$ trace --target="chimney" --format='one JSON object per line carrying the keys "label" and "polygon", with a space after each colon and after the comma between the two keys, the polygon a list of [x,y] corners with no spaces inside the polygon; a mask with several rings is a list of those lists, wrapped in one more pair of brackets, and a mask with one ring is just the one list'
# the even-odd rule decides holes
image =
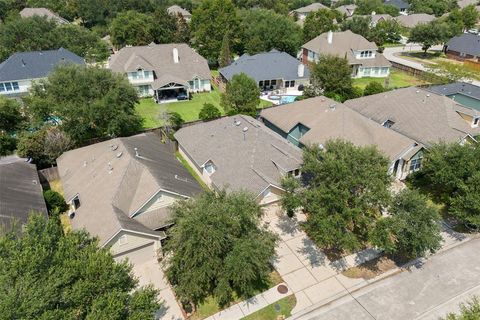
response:
{"label": "chimney", "polygon": [[298,66],[297,73],[298,77],[300,78],[304,77],[304,70],[305,66],[304,65],[300,63]]}
{"label": "chimney", "polygon": [[174,63],[179,63],[179,57],[178,50],[177,48],[173,48],[173,57]]}
{"label": "chimney", "polygon": [[332,44],[333,40],[333,33],[331,30],[329,32],[328,30],[327,39],[328,44]]}

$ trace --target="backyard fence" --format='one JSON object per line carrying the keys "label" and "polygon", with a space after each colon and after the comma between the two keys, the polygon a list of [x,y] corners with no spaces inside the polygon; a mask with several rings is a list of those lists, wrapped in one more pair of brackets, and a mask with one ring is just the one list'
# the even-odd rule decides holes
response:
{"label": "backyard fence", "polygon": [[38,174],[40,182],[42,185],[46,185],[50,183],[49,182],[60,179],[58,169],[57,167],[49,167],[51,168],[41,169],[43,170],[38,170]]}

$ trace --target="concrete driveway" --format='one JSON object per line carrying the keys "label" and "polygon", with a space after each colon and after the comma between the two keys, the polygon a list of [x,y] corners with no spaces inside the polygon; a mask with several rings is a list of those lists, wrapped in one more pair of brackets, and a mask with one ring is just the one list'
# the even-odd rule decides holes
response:
{"label": "concrete driveway", "polygon": [[312,319],[333,320],[342,319],[369,320],[373,319],[380,320],[395,320],[414,319],[431,320],[444,317],[446,313],[458,310],[458,304],[474,295],[480,295],[480,239],[475,239],[433,256],[420,265],[414,267],[410,270],[380,281],[326,305],[296,314],[290,319]]}
{"label": "concrete driveway", "polygon": [[138,263],[133,266],[133,271],[139,282],[139,286],[144,286],[148,284],[151,284],[160,291],[160,298],[163,304],[161,309],[157,313],[157,319],[174,320],[183,320],[184,318],[180,308],[171,289],[167,280],[156,259],[151,259],[139,264]]}

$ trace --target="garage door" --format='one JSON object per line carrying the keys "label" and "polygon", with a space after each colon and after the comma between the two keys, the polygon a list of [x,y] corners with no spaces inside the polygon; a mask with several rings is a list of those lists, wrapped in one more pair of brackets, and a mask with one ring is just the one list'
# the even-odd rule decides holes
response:
{"label": "garage door", "polygon": [[135,265],[144,263],[151,260],[156,258],[154,246],[153,242],[150,243],[145,245],[128,251],[115,256],[114,255],[115,260],[120,261],[126,259],[124,258],[128,258],[131,263]]}

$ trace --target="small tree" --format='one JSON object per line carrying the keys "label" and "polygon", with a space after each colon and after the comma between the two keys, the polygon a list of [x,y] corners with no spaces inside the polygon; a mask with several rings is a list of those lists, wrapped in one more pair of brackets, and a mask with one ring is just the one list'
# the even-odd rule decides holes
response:
{"label": "small tree", "polygon": [[202,121],[207,121],[219,118],[221,114],[220,110],[212,104],[210,103],[205,103],[200,112],[199,113],[199,119],[204,120]]}
{"label": "small tree", "polygon": [[371,236],[371,240],[373,244],[383,249],[387,254],[399,256],[408,259],[412,259],[423,256],[429,252],[433,253],[441,247],[442,238],[440,234],[440,222],[441,218],[437,210],[427,204],[427,199],[415,190],[405,189],[395,196],[393,203],[390,209],[391,216],[380,219]]}
{"label": "small tree", "polygon": [[417,24],[410,32],[409,42],[414,42],[422,44],[422,49],[425,55],[429,48],[435,45],[441,44],[447,41],[450,37],[449,28],[448,24],[440,22],[433,21],[429,23]]}
{"label": "small tree", "polygon": [[236,192],[228,194],[224,191],[218,192],[206,192],[197,198],[175,203],[173,210],[175,224],[170,231],[170,238],[165,248],[170,256],[167,262],[167,269],[166,273],[178,297],[187,304],[191,304],[195,308],[209,296],[215,297],[223,307],[233,300],[235,296],[242,299],[249,297],[259,289],[265,289],[268,282],[268,276],[271,269],[270,262],[275,253],[275,237],[265,229],[259,227],[262,210],[252,195],[244,192]]}
{"label": "small tree", "polygon": [[458,191],[452,196],[451,202],[450,213],[460,221],[469,226],[479,229],[480,227],[480,172],[477,171],[463,183],[459,187]]}
{"label": "small tree", "polygon": [[238,114],[240,113],[255,116],[256,114],[256,109],[260,102],[260,90],[255,80],[249,77],[244,72],[233,76],[226,86],[226,92],[221,95],[221,104],[224,109],[229,115]]}
{"label": "small tree", "polygon": [[219,67],[224,67],[230,65],[232,57],[232,54],[230,48],[230,33],[226,32],[223,38],[222,43],[219,59]]}
{"label": "small tree", "polygon": [[64,197],[59,193],[55,191],[51,190],[47,190],[43,193],[47,208],[50,214],[59,214],[64,212],[68,210],[69,206],[65,201]]}
{"label": "small tree", "polygon": [[44,143],[46,135],[46,130],[40,130],[33,132],[22,132],[19,136],[17,144],[17,154],[21,157],[27,158],[31,158],[40,168],[47,166],[52,163],[46,156],[44,150]]}
{"label": "small tree", "polygon": [[348,61],[344,58],[329,55],[325,55],[320,57],[319,61],[313,66],[311,73],[311,85],[318,91],[323,90],[324,95],[331,98],[336,98],[342,102],[350,98],[355,97],[355,92],[353,87],[353,83],[351,78],[352,70],[348,63]]}
{"label": "small tree", "polygon": [[0,132],[10,133],[20,129],[21,125],[24,120],[21,112],[19,103],[17,101],[0,96]]}
{"label": "small tree", "polygon": [[285,190],[281,200],[282,207],[286,212],[289,217],[293,217],[295,211],[302,205],[301,196],[299,195],[299,191],[300,183],[296,178],[292,177],[287,177],[282,180],[282,188]]}
{"label": "small tree", "polygon": [[382,85],[382,84],[376,81],[370,81],[366,87],[365,88],[363,94],[365,96],[381,93],[385,91],[385,89]]}

